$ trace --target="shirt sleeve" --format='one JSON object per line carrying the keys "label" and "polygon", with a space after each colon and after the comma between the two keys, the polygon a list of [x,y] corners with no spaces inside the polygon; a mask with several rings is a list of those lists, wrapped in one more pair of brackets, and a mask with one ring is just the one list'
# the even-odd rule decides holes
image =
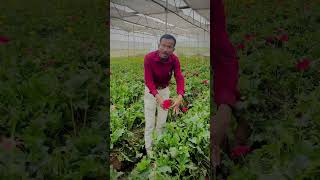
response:
{"label": "shirt sleeve", "polygon": [[179,60],[177,57],[174,62],[174,76],[176,80],[177,90],[177,94],[179,94],[183,96],[184,96],[185,91],[184,82],[184,76],[182,74]]}
{"label": "shirt sleeve", "polygon": [[228,37],[226,26],[226,22],[223,1],[221,0],[213,0],[213,32],[217,35],[211,38],[212,44],[211,48],[212,56],[211,55],[212,66],[214,74],[214,99],[217,105],[223,104],[227,104],[232,105],[236,102],[237,95],[238,71],[239,66],[238,63],[237,53],[235,49],[230,41]]}
{"label": "shirt sleeve", "polygon": [[145,84],[148,88],[149,89],[149,93],[151,93],[154,97],[157,93],[158,95],[158,92],[154,83],[151,69],[151,65],[149,60],[147,56],[145,56],[144,61],[144,74]]}

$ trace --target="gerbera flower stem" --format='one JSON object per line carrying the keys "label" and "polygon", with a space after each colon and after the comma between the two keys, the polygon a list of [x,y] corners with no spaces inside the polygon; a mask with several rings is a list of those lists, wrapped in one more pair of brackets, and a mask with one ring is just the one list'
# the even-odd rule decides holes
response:
{"label": "gerbera flower stem", "polygon": [[298,84],[298,95],[300,95],[301,83],[301,81],[303,74],[304,71],[300,72],[300,74]]}

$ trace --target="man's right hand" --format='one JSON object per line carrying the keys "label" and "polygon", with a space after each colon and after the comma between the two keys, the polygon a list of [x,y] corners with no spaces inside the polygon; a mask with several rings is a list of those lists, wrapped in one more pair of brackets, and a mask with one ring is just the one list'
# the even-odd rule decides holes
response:
{"label": "man's right hand", "polygon": [[218,108],[217,113],[212,117],[210,127],[211,133],[211,137],[210,137],[212,144],[212,153],[211,151],[213,167],[214,166],[215,167],[220,165],[221,161],[220,149],[222,149],[223,141],[226,135],[227,129],[229,128],[231,120],[232,110],[229,105],[225,104],[221,104]]}
{"label": "man's right hand", "polygon": [[232,110],[230,106],[226,104],[221,104],[218,108],[216,115],[213,117],[217,120],[215,126],[216,124],[217,130],[217,142],[219,146],[223,143],[224,135],[225,137],[228,128],[229,128],[231,121],[232,114]]}
{"label": "man's right hand", "polygon": [[163,107],[162,105],[164,100],[163,99],[159,94],[157,94],[155,95],[157,103],[159,103],[160,107],[164,108]]}

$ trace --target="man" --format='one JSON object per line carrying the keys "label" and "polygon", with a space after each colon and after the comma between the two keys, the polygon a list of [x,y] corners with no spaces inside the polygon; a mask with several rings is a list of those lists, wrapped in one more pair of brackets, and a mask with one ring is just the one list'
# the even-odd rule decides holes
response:
{"label": "man", "polygon": [[[144,63],[145,92],[144,99],[145,127],[145,147],[148,155],[151,153],[152,147],[152,133],[155,128],[158,135],[162,133],[164,125],[165,125],[168,113],[168,110],[164,109],[162,105],[164,100],[169,99],[170,94],[169,87],[169,83],[173,72],[176,80],[177,88],[177,93],[178,95],[173,104],[170,108],[174,107],[172,108],[177,115],[179,112],[179,106],[182,102],[185,90],[184,89],[184,78],[181,72],[180,63],[178,57],[173,54],[174,50],[175,50],[176,40],[172,35],[166,34],[160,38],[160,42],[158,46],[158,50],[149,53],[145,56]],[[156,109],[157,111],[157,119],[156,116]]]}
{"label": "man", "polygon": [[[214,100],[218,106],[218,110],[211,120],[211,157],[212,167],[214,171],[220,168],[221,159],[220,154],[220,150],[223,144],[226,145],[226,132],[229,127],[233,110],[237,110],[237,104],[239,104],[239,88],[237,87],[238,81],[238,59],[236,51],[229,40],[226,28],[225,14],[224,9],[223,0],[211,0],[212,15],[213,23],[211,23],[213,32],[211,39],[212,44],[211,48],[212,55],[211,64],[214,74]],[[243,119],[238,119],[238,126],[235,133],[235,147],[232,151],[236,151],[240,146],[243,150],[246,147],[247,140],[250,134],[250,129],[248,123]]]}

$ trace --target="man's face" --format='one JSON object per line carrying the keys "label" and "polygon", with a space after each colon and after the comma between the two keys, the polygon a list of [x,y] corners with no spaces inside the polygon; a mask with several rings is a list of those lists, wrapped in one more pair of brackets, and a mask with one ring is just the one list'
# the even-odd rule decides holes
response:
{"label": "man's face", "polygon": [[159,54],[160,58],[165,59],[166,59],[170,56],[169,55],[173,53],[174,49],[174,40],[170,39],[167,39],[163,38],[160,43],[159,46]]}

